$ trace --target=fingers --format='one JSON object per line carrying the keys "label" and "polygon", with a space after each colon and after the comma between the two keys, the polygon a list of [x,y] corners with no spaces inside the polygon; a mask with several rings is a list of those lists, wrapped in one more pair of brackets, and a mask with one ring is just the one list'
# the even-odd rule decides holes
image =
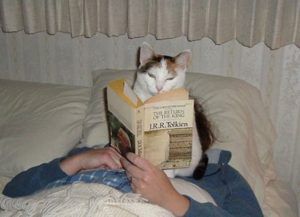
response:
{"label": "fingers", "polygon": [[147,170],[151,169],[151,168],[153,165],[149,163],[150,162],[145,159],[137,155],[130,152],[126,154],[126,156],[128,160],[138,167],[143,170]]}
{"label": "fingers", "polygon": [[122,158],[122,157],[119,151],[114,147],[110,146],[111,147],[107,147],[105,148],[110,150],[120,158]]}
{"label": "fingers", "polygon": [[80,155],[82,160],[81,167],[83,169],[90,169],[101,168],[106,167],[110,169],[120,169],[122,166],[120,162],[121,155],[114,149],[110,147],[105,147],[107,148],[92,149]]}
{"label": "fingers", "polygon": [[120,167],[122,166],[120,162],[120,159],[123,158],[117,150],[112,147],[107,148],[109,149],[110,155],[113,161]]}
{"label": "fingers", "polygon": [[144,175],[143,170],[142,170],[138,167],[126,160],[126,159],[123,158],[119,160],[121,160],[121,163],[123,167],[126,171],[128,177],[131,177],[131,179],[135,179],[137,178],[139,179],[143,177]]}
{"label": "fingers", "polygon": [[120,161],[119,163],[116,159],[115,161],[114,158],[112,158],[108,156],[109,157],[103,157],[102,161],[104,162],[102,164],[97,167],[99,168],[103,168],[103,166],[108,168],[109,169],[120,169],[121,167]]}
{"label": "fingers", "polygon": [[103,161],[103,162],[108,168],[113,169],[120,169],[122,166],[120,162],[120,160],[122,157],[114,148],[108,147],[109,148],[105,148],[105,150],[101,157]]}
{"label": "fingers", "polygon": [[122,165],[125,170],[128,177],[131,181],[131,185],[133,192],[142,194],[144,190],[151,182],[151,177],[155,176],[155,171],[156,167],[154,167],[146,160],[134,154],[128,152],[127,156],[128,160],[124,159],[125,158],[121,159],[121,161]]}

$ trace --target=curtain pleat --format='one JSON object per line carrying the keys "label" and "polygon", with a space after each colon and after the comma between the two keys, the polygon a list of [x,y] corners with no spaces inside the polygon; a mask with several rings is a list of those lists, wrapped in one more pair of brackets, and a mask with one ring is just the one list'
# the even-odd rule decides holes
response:
{"label": "curtain pleat", "polygon": [[3,31],[6,32],[12,32],[24,29],[23,22],[22,6],[21,2],[17,1],[0,1],[0,6],[1,6],[0,10],[1,26]]}
{"label": "curtain pleat", "polygon": [[84,30],[84,19],[86,18],[84,12],[84,2],[81,0],[70,0],[72,1],[67,1],[69,2],[70,20],[71,32],[73,37],[79,36],[84,34],[84,35],[88,37],[89,36],[87,32],[85,31]]}
{"label": "curtain pleat", "polygon": [[97,32],[98,26],[98,20],[97,13],[98,15],[97,6],[97,0],[90,0],[84,2],[85,6],[84,7],[84,31],[87,37],[91,37],[92,36]]}
{"label": "curtain pleat", "polygon": [[149,30],[149,23],[150,23],[149,19],[150,9],[149,5],[149,1],[141,0],[128,0],[128,30],[127,28],[129,38],[142,37],[148,34]]}
{"label": "curtain pleat", "polygon": [[45,15],[46,29],[49,34],[55,34],[57,31],[57,24],[56,26],[57,21],[57,17],[56,15],[58,10],[60,9],[55,6],[57,5],[55,0],[49,0],[45,1]]}
{"label": "curtain pleat", "polygon": [[24,29],[26,33],[40,32],[44,30],[45,30],[45,1],[38,1],[29,0],[25,1],[21,1],[21,7],[22,11],[21,14],[23,17],[23,21]]}
{"label": "curtain pleat", "polygon": [[156,37],[159,38],[172,38],[177,37],[183,35],[182,29],[183,25],[183,16],[184,18],[183,10],[185,1],[179,0],[157,0],[156,11]]}
{"label": "curtain pleat", "polygon": [[141,37],[151,33],[158,39],[163,39],[184,36],[191,41],[209,37],[217,44],[221,44],[233,39],[237,40],[245,46],[251,47],[260,42],[264,42],[270,48],[275,49],[293,43],[300,47],[300,31],[299,0],[175,0],[37,0],[0,0],[0,25],[3,32],[13,32],[23,30],[27,33],[34,33],[44,31],[52,35],[58,32],[65,32],[70,33],[72,37],[82,36],[91,37],[99,32],[111,36],[118,36],[127,34],[129,38]]}
{"label": "curtain pleat", "polygon": [[263,0],[255,0],[251,1],[238,1],[237,6],[237,15],[236,32],[236,36],[241,44],[247,45],[251,47],[263,40],[264,40],[264,33],[265,23],[261,21],[266,20],[267,13],[265,9],[267,6],[267,1]]}
{"label": "curtain pleat", "polygon": [[278,48],[287,44],[293,40],[294,33],[296,25],[297,5],[297,0],[290,0],[286,1],[282,0],[273,0],[273,4],[269,4],[268,13],[269,11],[266,26],[265,41],[268,46],[274,48]]}
{"label": "curtain pleat", "polygon": [[189,6],[190,10],[188,22],[188,34],[189,40],[197,40],[197,39],[205,37],[207,33],[208,26],[206,21],[209,14],[209,4],[210,2],[208,0],[204,1],[194,0],[190,0],[189,2]]}

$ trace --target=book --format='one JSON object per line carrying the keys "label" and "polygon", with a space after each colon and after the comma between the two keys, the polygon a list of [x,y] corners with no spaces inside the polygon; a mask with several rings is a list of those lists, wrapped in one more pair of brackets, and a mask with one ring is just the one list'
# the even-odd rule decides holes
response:
{"label": "book", "polygon": [[194,118],[194,100],[189,99],[189,94],[187,90],[183,88],[176,89],[156,95],[143,102],[137,96],[125,80],[114,80],[108,83],[106,91],[107,95],[107,111],[108,123],[110,135],[111,145],[118,149],[123,156],[129,151],[143,157],[162,169],[182,168],[189,167],[191,162],[192,150],[192,137]]}

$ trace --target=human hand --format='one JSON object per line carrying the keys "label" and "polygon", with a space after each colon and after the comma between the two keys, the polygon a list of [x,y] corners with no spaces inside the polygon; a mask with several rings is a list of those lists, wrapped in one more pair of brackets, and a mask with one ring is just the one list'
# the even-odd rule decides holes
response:
{"label": "human hand", "polygon": [[106,148],[96,149],[92,149],[72,156],[68,157],[61,161],[60,166],[63,171],[67,174],[69,175],[73,175],[82,170],[94,169],[99,168],[119,169],[122,167],[119,159],[123,157],[113,148],[111,147],[104,147]]}
{"label": "human hand", "polygon": [[151,202],[165,208],[170,211],[177,216],[183,216],[186,212],[189,207],[189,200],[185,197],[179,194],[172,185],[168,178],[163,171],[153,165],[147,160],[132,153],[128,153],[127,156],[128,161],[122,157],[121,162],[127,173],[128,177],[131,177],[132,183],[131,185],[134,192],[140,194]]}

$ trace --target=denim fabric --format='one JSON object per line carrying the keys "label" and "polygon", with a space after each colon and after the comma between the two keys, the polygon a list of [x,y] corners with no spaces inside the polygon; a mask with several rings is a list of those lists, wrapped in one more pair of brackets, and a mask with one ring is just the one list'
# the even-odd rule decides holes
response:
{"label": "denim fabric", "polygon": [[75,183],[79,182],[92,183],[98,183],[107,185],[121,191],[125,193],[130,192],[132,191],[130,183],[130,181],[127,176],[124,170],[116,170],[102,169],[98,169],[100,170],[84,171],[72,176],[68,176],[50,183],[45,187],[47,189]]}
{"label": "denim fabric", "polygon": [[[214,149],[207,153],[210,160],[204,176],[201,180],[196,180],[191,177],[180,177],[189,182],[193,183],[209,192],[219,207],[212,208],[213,205],[209,203],[205,203],[198,205],[200,204],[189,197],[191,203],[190,208],[185,216],[187,217],[191,216],[220,217],[238,216],[245,217],[263,217],[263,213],[251,188],[245,179],[241,176],[237,170],[236,170],[227,164],[231,158],[231,153],[228,151]],[[213,162],[214,158],[218,161]],[[218,159],[214,157],[218,155]]]}

